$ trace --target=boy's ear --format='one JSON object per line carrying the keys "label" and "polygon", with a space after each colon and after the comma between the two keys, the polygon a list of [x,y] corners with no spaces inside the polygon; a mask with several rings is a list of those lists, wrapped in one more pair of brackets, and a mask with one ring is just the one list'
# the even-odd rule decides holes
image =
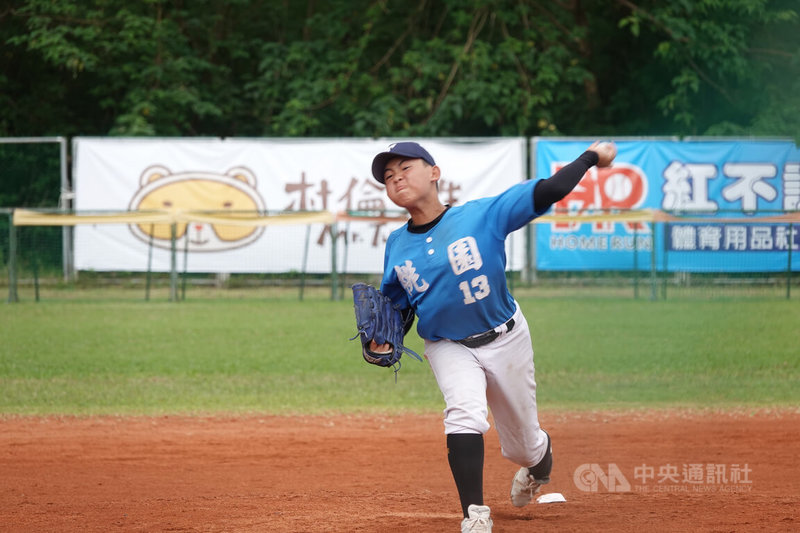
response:
{"label": "boy's ear", "polygon": [[437,181],[440,179],[441,175],[441,171],[439,167],[435,165],[433,166],[432,167],[432,181]]}

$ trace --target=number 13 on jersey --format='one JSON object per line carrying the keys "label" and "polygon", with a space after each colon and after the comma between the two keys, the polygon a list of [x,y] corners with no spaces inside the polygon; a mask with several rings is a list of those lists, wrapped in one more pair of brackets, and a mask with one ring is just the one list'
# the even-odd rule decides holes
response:
{"label": "number 13 on jersey", "polygon": [[487,297],[491,291],[487,276],[483,275],[479,275],[470,281],[463,281],[458,285],[463,294],[464,298],[463,302],[466,305],[474,303]]}

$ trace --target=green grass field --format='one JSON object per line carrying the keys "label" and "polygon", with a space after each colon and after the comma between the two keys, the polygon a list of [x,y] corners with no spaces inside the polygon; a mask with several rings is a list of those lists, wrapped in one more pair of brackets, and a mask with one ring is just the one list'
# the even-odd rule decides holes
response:
{"label": "green grass field", "polygon": [[[189,301],[180,303],[154,302],[28,302],[0,305],[0,414],[110,414],[309,413],[391,411],[440,411],[444,406],[429,367],[407,357],[395,383],[393,371],[370,366],[361,359],[358,343],[347,340],[356,333],[351,301]],[[626,299],[519,299],[533,331],[541,409],[633,409],[657,407],[794,407],[800,404],[800,304],[790,301],[649,302]],[[412,333],[407,343],[421,354],[423,342]]]}

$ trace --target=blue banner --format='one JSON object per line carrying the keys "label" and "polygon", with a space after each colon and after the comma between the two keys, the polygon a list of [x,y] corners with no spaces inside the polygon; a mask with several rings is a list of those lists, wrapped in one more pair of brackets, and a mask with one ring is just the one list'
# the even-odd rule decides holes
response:
{"label": "blue banner", "polygon": [[[639,222],[557,222],[536,224],[536,268],[543,270],[614,270],[649,269],[653,259],[660,270],[745,272],[786,270],[791,262],[793,270],[800,269],[800,223],[759,223],[759,217],[768,214],[800,211],[800,150],[790,141],[705,140],[701,141],[654,140],[617,140],[618,154],[613,167],[602,169],[593,166],[569,195],[553,206],[550,214],[576,214],[647,209],[702,216],[702,220],[692,219],[655,225]],[[591,143],[584,140],[551,140],[539,138],[533,140],[532,178],[546,178],[581,154]]]}

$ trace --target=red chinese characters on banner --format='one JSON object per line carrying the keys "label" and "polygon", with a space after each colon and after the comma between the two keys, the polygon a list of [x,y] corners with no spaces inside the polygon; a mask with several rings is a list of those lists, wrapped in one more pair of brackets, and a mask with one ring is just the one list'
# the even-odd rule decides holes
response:
{"label": "red chinese characters on banner", "polygon": [[[641,168],[627,163],[615,163],[612,167],[604,168],[592,167],[584,176],[572,192],[553,206],[553,212],[557,214],[580,214],[593,211],[602,212],[635,209],[644,203],[648,190],[647,178]],[[581,222],[553,222],[552,227],[554,231],[567,232],[575,231],[580,228]],[[615,222],[603,221],[593,223],[593,233],[613,233]],[[642,231],[646,229],[641,222],[625,222],[625,227],[630,231]],[[560,163],[553,167],[554,173],[566,164]]]}

